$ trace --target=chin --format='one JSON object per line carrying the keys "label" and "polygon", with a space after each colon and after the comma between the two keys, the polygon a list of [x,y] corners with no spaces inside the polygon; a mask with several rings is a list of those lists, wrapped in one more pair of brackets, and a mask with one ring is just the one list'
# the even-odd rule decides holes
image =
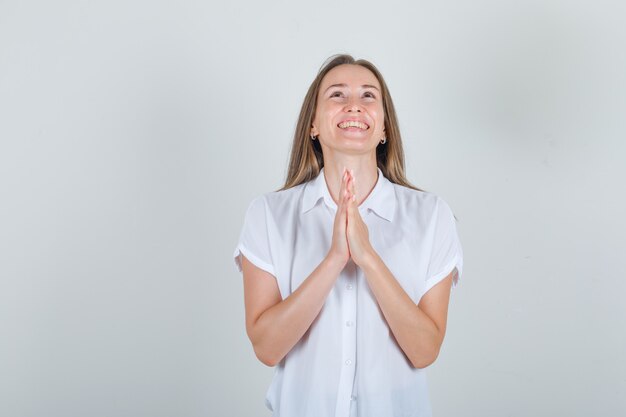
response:
{"label": "chin", "polygon": [[344,153],[364,153],[375,152],[376,146],[364,141],[360,142],[352,141],[342,141],[346,143],[342,143],[338,144],[332,147],[333,151]]}

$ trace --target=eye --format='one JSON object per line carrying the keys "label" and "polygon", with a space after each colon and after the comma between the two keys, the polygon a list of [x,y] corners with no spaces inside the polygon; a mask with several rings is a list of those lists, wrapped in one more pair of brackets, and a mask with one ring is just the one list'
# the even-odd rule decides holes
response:
{"label": "eye", "polygon": [[369,97],[373,98],[377,98],[376,97],[373,93],[369,92],[365,92],[364,95],[365,96],[369,95]]}
{"label": "eye", "polygon": [[338,93],[339,95],[343,94],[339,91],[335,91],[337,92],[333,92],[330,96],[331,97],[335,97]]}

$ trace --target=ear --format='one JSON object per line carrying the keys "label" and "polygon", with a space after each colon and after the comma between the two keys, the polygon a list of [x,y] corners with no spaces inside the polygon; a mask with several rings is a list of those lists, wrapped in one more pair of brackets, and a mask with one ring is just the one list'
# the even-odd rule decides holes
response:
{"label": "ear", "polygon": [[314,136],[317,136],[318,134],[317,130],[313,125],[311,128],[310,134]]}

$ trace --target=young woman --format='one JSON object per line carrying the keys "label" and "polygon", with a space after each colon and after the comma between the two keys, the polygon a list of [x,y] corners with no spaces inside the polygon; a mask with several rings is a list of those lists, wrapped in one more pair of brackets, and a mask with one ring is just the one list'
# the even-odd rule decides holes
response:
{"label": "young woman", "polygon": [[259,360],[276,370],[264,401],[275,417],[387,417],[431,415],[425,370],[437,357],[445,335],[450,292],[462,273],[463,255],[452,211],[441,197],[413,186],[405,179],[403,149],[394,106],[386,85],[376,66],[365,60],[355,60],[349,55],[332,56],[319,71],[304,100],[293,141],[287,182],[281,189],[258,196],[249,205],[234,256],[236,266],[243,274],[247,333]]}

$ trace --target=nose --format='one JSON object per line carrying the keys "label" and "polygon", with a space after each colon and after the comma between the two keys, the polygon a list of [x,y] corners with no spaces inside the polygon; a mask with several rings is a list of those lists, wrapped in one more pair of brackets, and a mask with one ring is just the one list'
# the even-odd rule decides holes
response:
{"label": "nose", "polygon": [[361,106],[358,100],[358,98],[351,98],[347,104],[345,109],[348,111],[352,111],[354,112],[356,111],[361,112]]}

